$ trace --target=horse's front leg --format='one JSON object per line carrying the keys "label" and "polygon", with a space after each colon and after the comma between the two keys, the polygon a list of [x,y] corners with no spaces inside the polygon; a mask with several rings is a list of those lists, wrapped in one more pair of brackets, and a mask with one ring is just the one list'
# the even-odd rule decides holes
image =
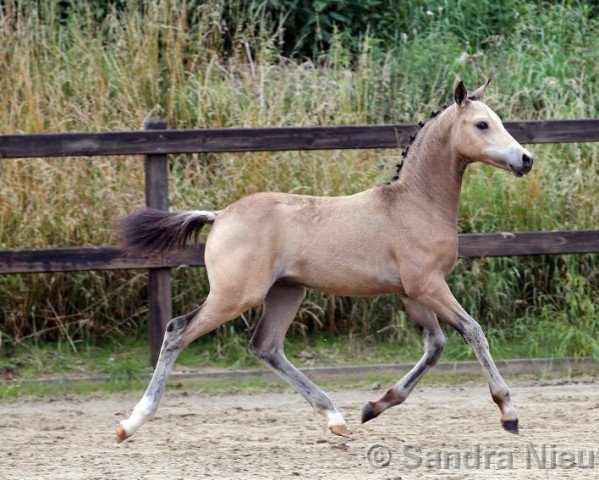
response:
{"label": "horse's front leg", "polygon": [[453,295],[444,279],[430,282],[427,290],[415,296],[418,300],[428,306],[442,319],[446,321],[459,332],[462,337],[475,353],[481,365],[488,382],[492,398],[501,411],[501,424],[506,431],[518,434],[518,421],[515,409],[512,402],[508,388],[497,368],[489,350],[488,342],[481,327],[460,305]]}
{"label": "horse's front leg", "polygon": [[378,400],[374,402],[368,402],[364,407],[362,413],[362,424],[376,417],[385,410],[393,406],[403,403],[426,372],[437,363],[445,347],[445,338],[434,313],[427,307],[418,301],[405,297],[401,297],[411,320],[423,329],[425,351],[419,362],[402,378]]}

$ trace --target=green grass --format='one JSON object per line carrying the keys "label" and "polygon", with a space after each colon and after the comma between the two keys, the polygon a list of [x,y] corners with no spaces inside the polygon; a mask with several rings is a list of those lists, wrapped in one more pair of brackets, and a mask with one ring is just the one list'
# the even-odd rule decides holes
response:
{"label": "green grass", "polygon": [[[74,396],[101,396],[126,392],[137,392],[141,395],[147,386],[147,381],[137,380],[125,381],[90,382],[84,381],[75,381],[71,383],[57,384],[52,384],[40,382],[34,383],[16,383],[8,384],[0,383],[0,400],[8,402],[20,399],[36,399],[43,398],[68,399]],[[259,379],[238,379],[234,381],[220,380],[195,380],[191,379],[168,383],[167,389],[182,392],[192,392],[209,395],[220,394],[256,393],[293,391],[291,387],[281,380]],[[342,378],[334,380],[325,379],[318,382],[319,386],[326,390],[331,390],[349,388],[370,388],[374,386],[392,386],[398,379],[386,374],[369,376],[365,378],[354,379]],[[471,374],[451,375],[439,374],[432,372],[422,380],[421,385],[453,385],[467,382],[484,383],[484,376]],[[541,376],[521,376],[520,379],[541,379]]]}
{"label": "green grass", "polygon": [[[102,395],[129,391],[142,392],[147,386],[147,377],[151,372],[147,342],[138,338],[122,342],[106,341],[93,346],[82,342],[76,353],[69,344],[44,343],[38,344],[26,343],[0,357],[0,372],[5,381],[0,383],[0,399],[7,401],[24,398],[69,398],[74,395]],[[415,363],[422,354],[422,345],[418,334],[414,331],[413,336],[400,341],[396,341],[331,334],[313,335],[307,338],[294,336],[286,341],[286,355],[297,367]],[[216,337],[194,342],[180,354],[174,372],[220,369],[237,369],[266,368],[248,353],[246,339],[239,336],[221,343]],[[290,389],[286,382],[255,378],[233,380],[208,379],[204,380],[183,379],[169,382],[170,389],[208,394],[223,393],[278,392]],[[534,342],[535,338],[544,338],[540,332],[533,332],[532,339],[522,335],[507,342],[493,330],[487,330],[492,352],[495,359],[513,359],[537,357],[563,358],[568,352],[557,350],[555,342]],[[343,378],[319,381],[320,386],[327,389],[371,387],[376,384],[391,385],[398,379],[385,373],[359,378]],[[464,360],[476,360],[472,352],[455,332],[448,332],[446,349],[441,361]],[[431,370],[423,380],[423,384],[454,384],[466,382],[484,382],[483,374],[448,375]],[[518,381],[563,378],[563,373],[546,372],[534,375],[517,375]],[[101,377],[95,381],[89,381],[89,377]]]}
{"label": "green grass", "polygon": [[[34,382],[30,383],[0,383],[0,400],[7,402],[19,400],[33,400],[40,399],[69,400],[76,396],[96,397],[129,392],[137,392],[140,396],[147,386],[147,380],[139,380],[93,382],[81,380],[65,383]],[[282,380],[258,379],[218,380],[214,379],[204,380],[187,379],[168,383],[167,389],[185,394],[190,392],[208,395],[277,392],[293,392],[292,388]],[[327,391],[356,388],[368,388],[378,390],[392,385],[399,379],[389,374],[378,374],[359,378],[325,379],[318,381],[319,387]],[[458,375],[438,373],[433,369],[419,382],[419,386],[436,385],[485,385],[484,375],[480,374],[463,373]],[[506,380],[512,383],[548,382],[553,380],[566,381],[586,380],[590,378],[588,374],[568,374],[547,371],[536,374],[506,375]]]}
{"label": "green grass", "polygon": [[[136,381],[144,374],[151,373],[148,346],[146,340],[134,339],[122,342],[104,342],[92,346],[88,343],[82,343],[77,351],[73,351],[70,345],[58,346],[54,343],[22,344],[0,356],[0,373],[5,379],[30,380],[49,378],[67,378],[72,379],[101,376],[118,383]],[[347,365],[363,365],[387,363],[414,363],[422,356],[423,348],[419,334],[413,328],[413,335],[400,341],[391,341],[371,336],[363,337],[325,334],[315,335],[305,338],[294,336],[286,341],[286,354],[290,361],[299,367]],[[247,339],[236,336],[224,342],[212,338],[201,340],[193,343],[180,354],[174,371],[185,371],[215,368],[235,369],[266,368],[248,352]],[[516,336],[508,342],[494,329],[486,329],[492,352],[496,359],[543,357],[563,358],[573,354],[569,351],[563,352],[550,342],[533,342],[526,336]],[[447,346],[441,361],[466,360],[475,360],[475,356],[455,332],[447,332]],[[532,337],[542,337],[538,331]]]}
{"label": "green grass", "polygon": [[[368,35],[350,46],[341,31],[330,39],[330,49],[311,59],[282,57],[278,33],[265,18],[230,34],[222,32],[223,2],[204,2],[205,7],[193,12],[184,0],[132,3],[98,21],[83,1],[67,19],[60,19],[54,1],[42,1],[39,8],[20,8],[9,0],[0,20],[0,132],[138,130],[147,116],[160,115],[174,128],[231,127],[416,122],[447,101],[458,76],[473,88],[491,74],[495,77],[486,101],[505,119],[596,118],[599,105],[599,19],[585,2],[570,1],[554,4],[520,1],[515,9],[493,9],[493,17],[475,14],[484,2],[416,2],[402,10],[399,25],[410,25],[387,47]],[[457,297],[491,334],[492,348],[517,356],[558,355],[599,355],[599,255],[462,260],[449,282]],[[139,158],[133,157],[0,160],[0,248],[114,244],[110,228],[115,218],[143,204],[143,172]],[[3,362],[7,352],[40,342],[56,342],[55,349],[83,353],[109,337],[126,346],[126,339],[146,336],[145,274],[133,271],[0,276],[0,346]],[[460,218],[461,232],[484,232],[596,228],[599,223],[599,159],[597,143],[532,146],[536,159],[534,171],[522,182],[490,167],[475,166],[466,174]],[[392,177],[397,150],[203,155],[182,155],[171,158],[170,198],[173,209],[220,208],[249,193],[265,190],[324,195],[351,194]],[[291,331],[306,342],[338,333],[386,345],[416,337],[396,298],[387,296],[376,299],[348,299],[311,291]],[[260,313],[254,310],[210,336],[219,359],[227,365],[253,362],[242,351]],[[207,295],[208,283],[203,269],[178,269],[174,274],[175,312],[188,312]],[[133,360],[126,368],[107,364],[107,374],[131,376],[138,366]]]}

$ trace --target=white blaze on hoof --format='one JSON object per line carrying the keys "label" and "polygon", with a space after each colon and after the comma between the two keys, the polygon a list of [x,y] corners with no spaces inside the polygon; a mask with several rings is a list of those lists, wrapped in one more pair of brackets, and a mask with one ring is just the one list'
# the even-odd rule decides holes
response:
{"label": "white blaze on hoof", "polygon": [[328,419],[328,426],[331,433],[345,437],[349,437],[349,431],[347,427],[346,423],[340,413],[336,411],[326,411],[326,415]]}
{"label": "white blaze on hoof", "polygon": [[117,443],[121,443],[121,442],[135,433],[147,420],[149,417],[137,410],[134,410],[129,418],[120,422],[117,428]]}
{"label": "white blaze on hoof", "polygon": [[143,425],[151,416],[155,410],[151,408],[150,403],[144,398],[143,398],[135,407],[130,417],[126,420],[121,421],[117,427],[117,443],[120,443],[129,437]]}

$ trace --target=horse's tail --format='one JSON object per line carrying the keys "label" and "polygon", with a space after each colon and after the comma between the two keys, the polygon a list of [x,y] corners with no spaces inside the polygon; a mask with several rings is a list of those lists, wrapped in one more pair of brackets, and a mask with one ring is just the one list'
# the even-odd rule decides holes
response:
{"label": "horse's tail", "polygon": [[162,252],[184,247],[191,239],[195,244],[199,239],[199,235],[203,225],[214,223],[219,211],[189,211],[171,212],[145,208],[119,220],[116,227],[116,233],[123,248],[129,252],[146,253],[154,251]]}

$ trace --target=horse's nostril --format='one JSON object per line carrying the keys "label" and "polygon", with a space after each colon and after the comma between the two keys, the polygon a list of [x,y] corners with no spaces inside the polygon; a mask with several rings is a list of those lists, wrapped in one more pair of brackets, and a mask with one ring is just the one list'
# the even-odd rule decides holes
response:
{"label": "horse's nostril", "polygon": [[523,166],[527,167],[532,165],[533,159],[529,156],[527,154],[523,154],[522,159]]}

